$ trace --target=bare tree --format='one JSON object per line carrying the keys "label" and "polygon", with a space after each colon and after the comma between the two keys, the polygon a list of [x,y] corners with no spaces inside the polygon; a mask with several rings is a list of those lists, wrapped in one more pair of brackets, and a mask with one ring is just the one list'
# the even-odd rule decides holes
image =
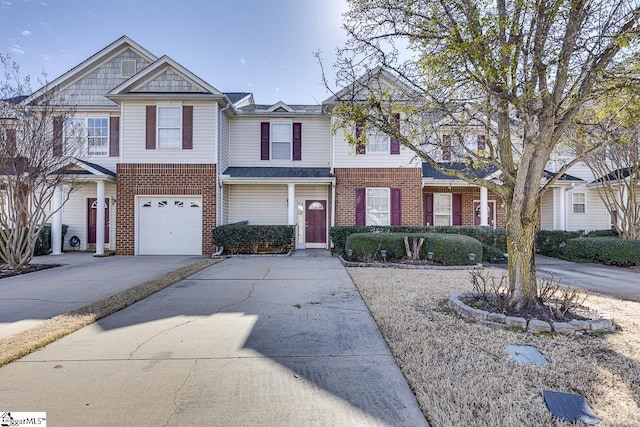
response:
{"label": "bare tree", "polygon": [[[25,104],[24,99],[31,93],[29,77],[21,77],[19,66],[8,57],[0,55],[0,60],[3,70],[3,79],[0,83],[0,258],[7,268],[19,270],[27,266],[32,259],[36,243],[45,224],[67,199],[74,186],[72,176],[64,172],[81,155],[80,146],[72,143],[63,148],[63,130],[65,119],[74,109],[69,106],[60,105],[61,101],[55,88],[43,92],[34,105]],[[62,204],[53,210],[53,199],[56,188],[63,192]]]}
{"label": "bare tree", "polygon": [[[498,0],[494,2],[478,2],[474,0],[352,0],[344,19],[349,41],[339,52],[336,65],[337,86],[349,88],[335,94],[333,111],[336,125],[347,132],[350,143],[359,144],[365,132],[354,132],[354,123],[361,123],[391,135],[436,169],[476,185],[487,187],[505,200],[509,279],[513,294],[512,305],[519,310],[536,304],[537,285],[534,252],[534,238],[537,230],[540,197],[566,170],[582,158],[578,157],[568,160],[553,178],[545,179],[545,166],[584,104],[598,96],[599,83],[606,78],[615,79],[616,66],[638,50],[638,22],[640,7],[637,0]],[[454,168],[442,163],[443,143],[451,160],[457,160],[473,167]],[[489,167],[498,171],[498,181],[482,179],[478,170]],[[469,144],[467,135],[481,132],[487,136],[483,146]],[[583,153],[585,157],[600,148],[599,143]],[[398,125],[397,112],[403,113]]]}

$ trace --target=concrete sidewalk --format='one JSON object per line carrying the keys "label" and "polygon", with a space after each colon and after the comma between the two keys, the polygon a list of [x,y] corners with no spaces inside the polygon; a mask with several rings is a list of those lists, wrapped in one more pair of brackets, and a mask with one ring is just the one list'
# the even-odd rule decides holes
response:
{"label": "concrete sidewalk", "polygon": [[249,258],[233,258],[208,268],[179,283],[0,369],[0,394],[4,411],[46,411],[50,425],[135,426],[175,425],[180,426],[423,426],[427,425],[414,397],[361,298],[342,265],[325,251],[312,256]]}
{"label": "concrete sidewalk", "polygon": [[90,253],[72,252],[57,256],[46,256],[33,258],[35,264],[65,264],[62,266],[18,276],[0,279],[0,338],[8,336],[37,325],[41,322],[60,314],[66,313],[128,288],[176,269],[206,259],[200,256],[144,256],[139,257],[127,256],[95,257]]}

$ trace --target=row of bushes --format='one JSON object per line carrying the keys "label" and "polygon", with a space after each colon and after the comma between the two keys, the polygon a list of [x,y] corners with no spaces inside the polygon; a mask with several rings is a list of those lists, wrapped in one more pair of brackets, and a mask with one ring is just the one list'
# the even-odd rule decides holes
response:
{"label": "row of bushes", "polygon": [[425,233],[450,234],[458,234],[474,238],[482,244],[482,257],[478,256],[477,260],[490,261],[496,259],[501,259],[506,251],[506,234],[504,229],[496,229],[488,227],[454,226],[337,226],[330,229],[330,237],[333,244],[333,250],[343,253],[345,250],[347,238],[352,234],[359,233],[377,233],[381,234],[390,233],[402,233],[406,234]]}
{"label": "row of bushes", "polygon": [[[462,235],[427,233],[377,233],[355,233],[348,236],[345,245],[346,253],[351,252],[351,260],[370,262],[383,260],[381,251],[386,249],[386,261],[400,260],[406,257],[404,238],[408,236],[410,245],[413,239],[425,238],[425,240],[421,248],[419,258],[423,260],[428,258],[427,252],[433,252],[432,261],[438,264],[447,265],[474,265],[482,258],[482,244],[474,238]],[[475,254],[474,260],[470,259],[469,254]]]}
{"label": "row of bushes", "polygon": [[542,255],[558,258],[564,258],[566,255],[566,247],[568,240],[584,237],[612,237],[617,235],[615,231],[607,230],[598,230],[586,232],[581,230],[577,231],[545,230],[540,230],[537,234],[535,243],[536,245],[536,252]]}
{"label": "row of bushes", "polygon": [[294,241],[295,227],[287,225],[253,225],[235,224],[218,226],[213,229],[213,244],[219,247],[223,246],[226,251],[233,254],[240,253],[285,253],[294,248]]}
{"label": "row of bushes", "polygon": [[626,240],[613,237],[582,237],[567,240],[566,245],[563,249],[562,254],[562,258],[573,261],[580,262],[593,262],[607,265],[624,266],[633,266],[640,265],[640,240]]}

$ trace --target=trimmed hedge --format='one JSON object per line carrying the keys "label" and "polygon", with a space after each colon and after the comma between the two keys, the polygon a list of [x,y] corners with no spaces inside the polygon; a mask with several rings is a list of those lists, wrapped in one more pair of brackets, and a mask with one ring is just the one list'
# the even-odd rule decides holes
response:
{"label": "trimmed hedge", "polygon": [[341,226],[330,228],[330,238],[333,243],[333,250],[343,253],[345,250],[346,242],[349,235],[356,233],[406,233],[404,234],[420,233],[458,234],[468,236],[478,240],[482,245],[483,258],[478,257],[477,260],[489,261],[493,259],[501,259],[506,251],[506,234],[505,230],[500,228],[496,229],[489,227],[453,226]]}
{"label": "trimmed hedge", "polygon": [[640,265],[640,240],[625,240],[612,237],[584,237],[567,240],[566,245],[563,252],[564,258],[575,261],[583,261],[601,263],[606,265],[629,266]]}
{"label": "trimmed hedge", "polygon": [[568,240],[583,237],[617,237],[617,232],[610,230],[594,230],[587,232],[582,230],[576,231],[546,230],[541,230],[537,233],[535,242],[536,248],[536,253],[551,257],[562,258],[566,257],[566,253],[565,248],[567,244]]}
{"label": "trimmed hedge", "polygon": [[[345,246],[345,251],[352,250],[351,260],[365,262],[382,261],[381,250],[387,250],[387,261],[401,260],[406,258],[404,239],[407,235],[411,239],[424,238],[425,240],[420,252],[420,259],[427,259],[427,252],[434,252],[433,261],[439,264],[448,265],[474,265],[482,259],[482,244],[476,239],[462,235],[430,233],[353,233],[348,236]],[[469,258],[470,253],[476,254],[476,258],[473,262]]]}
{"label": "trimmed hedge", "polygon": [[283,225],[241,225],[224,225],[213,228],[213,242],[214,246],[223,246],[226,251],[233,254],[238,253],[285,253],[294,248],[294,240],[295,226]]}

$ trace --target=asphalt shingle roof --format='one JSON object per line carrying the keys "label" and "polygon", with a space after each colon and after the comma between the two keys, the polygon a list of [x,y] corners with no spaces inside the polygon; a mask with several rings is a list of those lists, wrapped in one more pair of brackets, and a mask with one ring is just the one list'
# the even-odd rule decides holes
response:
{"label": "asphalt shingle roof", "polygon": [[330,171],[330,168],[306,168],[284,167],[229,167],[224,171],[224,175],[228,175],[234,178],[332,178],[333,176]]}

